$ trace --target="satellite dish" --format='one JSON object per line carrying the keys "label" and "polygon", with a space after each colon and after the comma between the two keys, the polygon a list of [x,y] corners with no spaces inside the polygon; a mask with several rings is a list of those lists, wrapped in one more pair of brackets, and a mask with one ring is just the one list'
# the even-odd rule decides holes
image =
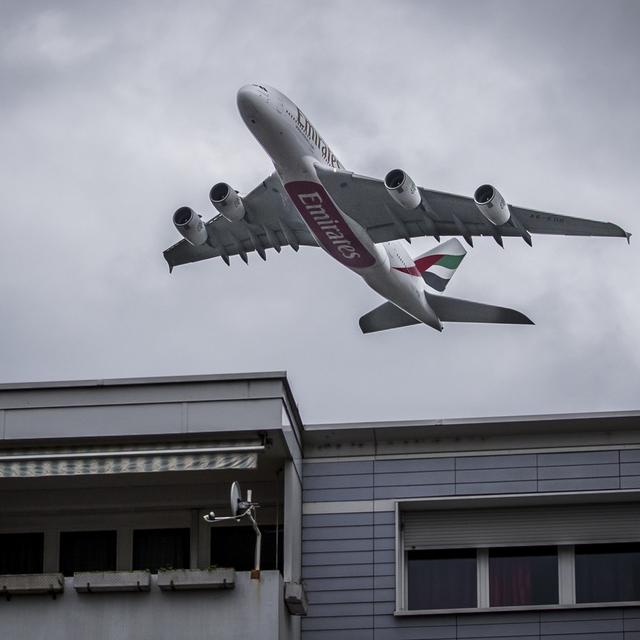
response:
{"label": "satellite dish", "polygon": [[236,481],[234,481],[231,486],[230,495],[230,503],[232,516],[234,517],[237,515],[239,508],[239,504],[241,501],[241,491],[239,483]]}

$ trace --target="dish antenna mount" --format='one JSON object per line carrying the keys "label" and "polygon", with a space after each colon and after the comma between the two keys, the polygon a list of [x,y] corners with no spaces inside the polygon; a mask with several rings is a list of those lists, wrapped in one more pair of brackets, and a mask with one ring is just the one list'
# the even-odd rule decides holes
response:
{"label": "dish antenna mount", "polygon": [[235,480],[230,487],[230,504],[231,516],[218,516],[212,511],[203,517],[206,522],[210,524],[214,524],[225,521],[234,520],[238,522],[245,517],[250,520],[256,535],[256,539],[254,555],[254,568],[251,573],[251,579],[260,579],[260,573],[261,539],[261,533],[257,524],[255,510],[259,507],[258,503],[252,501],[252,489],[247,490],[246,500],[242,500],[242,495],[239,483]]}

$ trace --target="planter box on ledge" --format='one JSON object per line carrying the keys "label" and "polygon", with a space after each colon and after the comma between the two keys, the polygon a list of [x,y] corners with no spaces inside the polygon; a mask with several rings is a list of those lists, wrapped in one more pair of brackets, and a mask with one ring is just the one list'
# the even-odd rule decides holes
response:
{"label": "planter box on ledge", "polygon": [[146,571],[112,571],[108,572],[74,572],[73,585],[76,591],[80,593],[123,592],[148,592],[150,588],[150,574]]}
{"label": "planter box on ledge", "polygon": [[55,595],[63,592],[64,588],[64,579],[61,573],[51,573],[47,574],[31,574],[9,575],[0,575],[0,595],[4,595],[8,598],[14,595],[37,594],[49,594],[55,597]]}
{"label": "planter box on ledge", "polygon": [[197,589],[230,589],[235,587],[235,570],[231,568],[219,568],[221,569],[201,570],[189,570],[185,569],[177,570],[162,570],[158,572],[158,587],[164,591],[190,590]]}

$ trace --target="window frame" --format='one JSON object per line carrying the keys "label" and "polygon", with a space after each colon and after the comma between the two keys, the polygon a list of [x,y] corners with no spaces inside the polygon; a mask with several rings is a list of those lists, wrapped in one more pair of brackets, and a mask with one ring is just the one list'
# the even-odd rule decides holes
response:
{"label": "window frame", "polygon": [[[425,509],[434,508],[433,503],[451,505],[451,499],[441,499],[425,500],[394,500],[395,527],[396,605],[393,615],[398,617],[452,614],[464,614],[577,609],[636,607],[640,606],[640,601],[613,601],[580,603],[576,601],[575,546],[586,544],[624,544],[624,541],[608,542],[597,540],[572,544],[564,542],[553,545],[539,545],[518,543],[490,546],[479,546],[465,545],[457,548],[475,548],[477,552],[477,590],[478,604],[477,608],[431,609],[408,609],[408,586],[407,573],[408,551],[405,547],[404,527],[402,525],[402,506],[408,503],[425,503]],[[526,548],[533,546],[552,546],[557,549],[558,559],[558,604],[524,605],[491,607],[489,588],[489,548],[519,547]],[[509,498],[513,496],[498,496],[494,497],[480,496],[473,502],[488,506],[495,502],[497,498]],[[636,539],[631,539],[625,542],[640,543],[640,533]],[[512,507],[527,506],[525,502],[516,504]],[[548,496],[563,496],[566,494],[548,494]],[[530,496],[516,496],[521,499]],[[568,505],[572,504],[572,500],[567,500]],[[576,495],[571,493],[568,498]],[[535,493],[536,498],[541,497]]]}

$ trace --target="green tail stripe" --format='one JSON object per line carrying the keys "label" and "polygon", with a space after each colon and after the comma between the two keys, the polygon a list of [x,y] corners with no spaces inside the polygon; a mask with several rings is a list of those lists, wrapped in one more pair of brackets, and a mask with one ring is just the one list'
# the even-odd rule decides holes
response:
{"label": "green tail stripe", "polygon": [[440,266],[451,269],[456,269],[460,264],[464,256],[465,255],[444,255],[436,264]]}

